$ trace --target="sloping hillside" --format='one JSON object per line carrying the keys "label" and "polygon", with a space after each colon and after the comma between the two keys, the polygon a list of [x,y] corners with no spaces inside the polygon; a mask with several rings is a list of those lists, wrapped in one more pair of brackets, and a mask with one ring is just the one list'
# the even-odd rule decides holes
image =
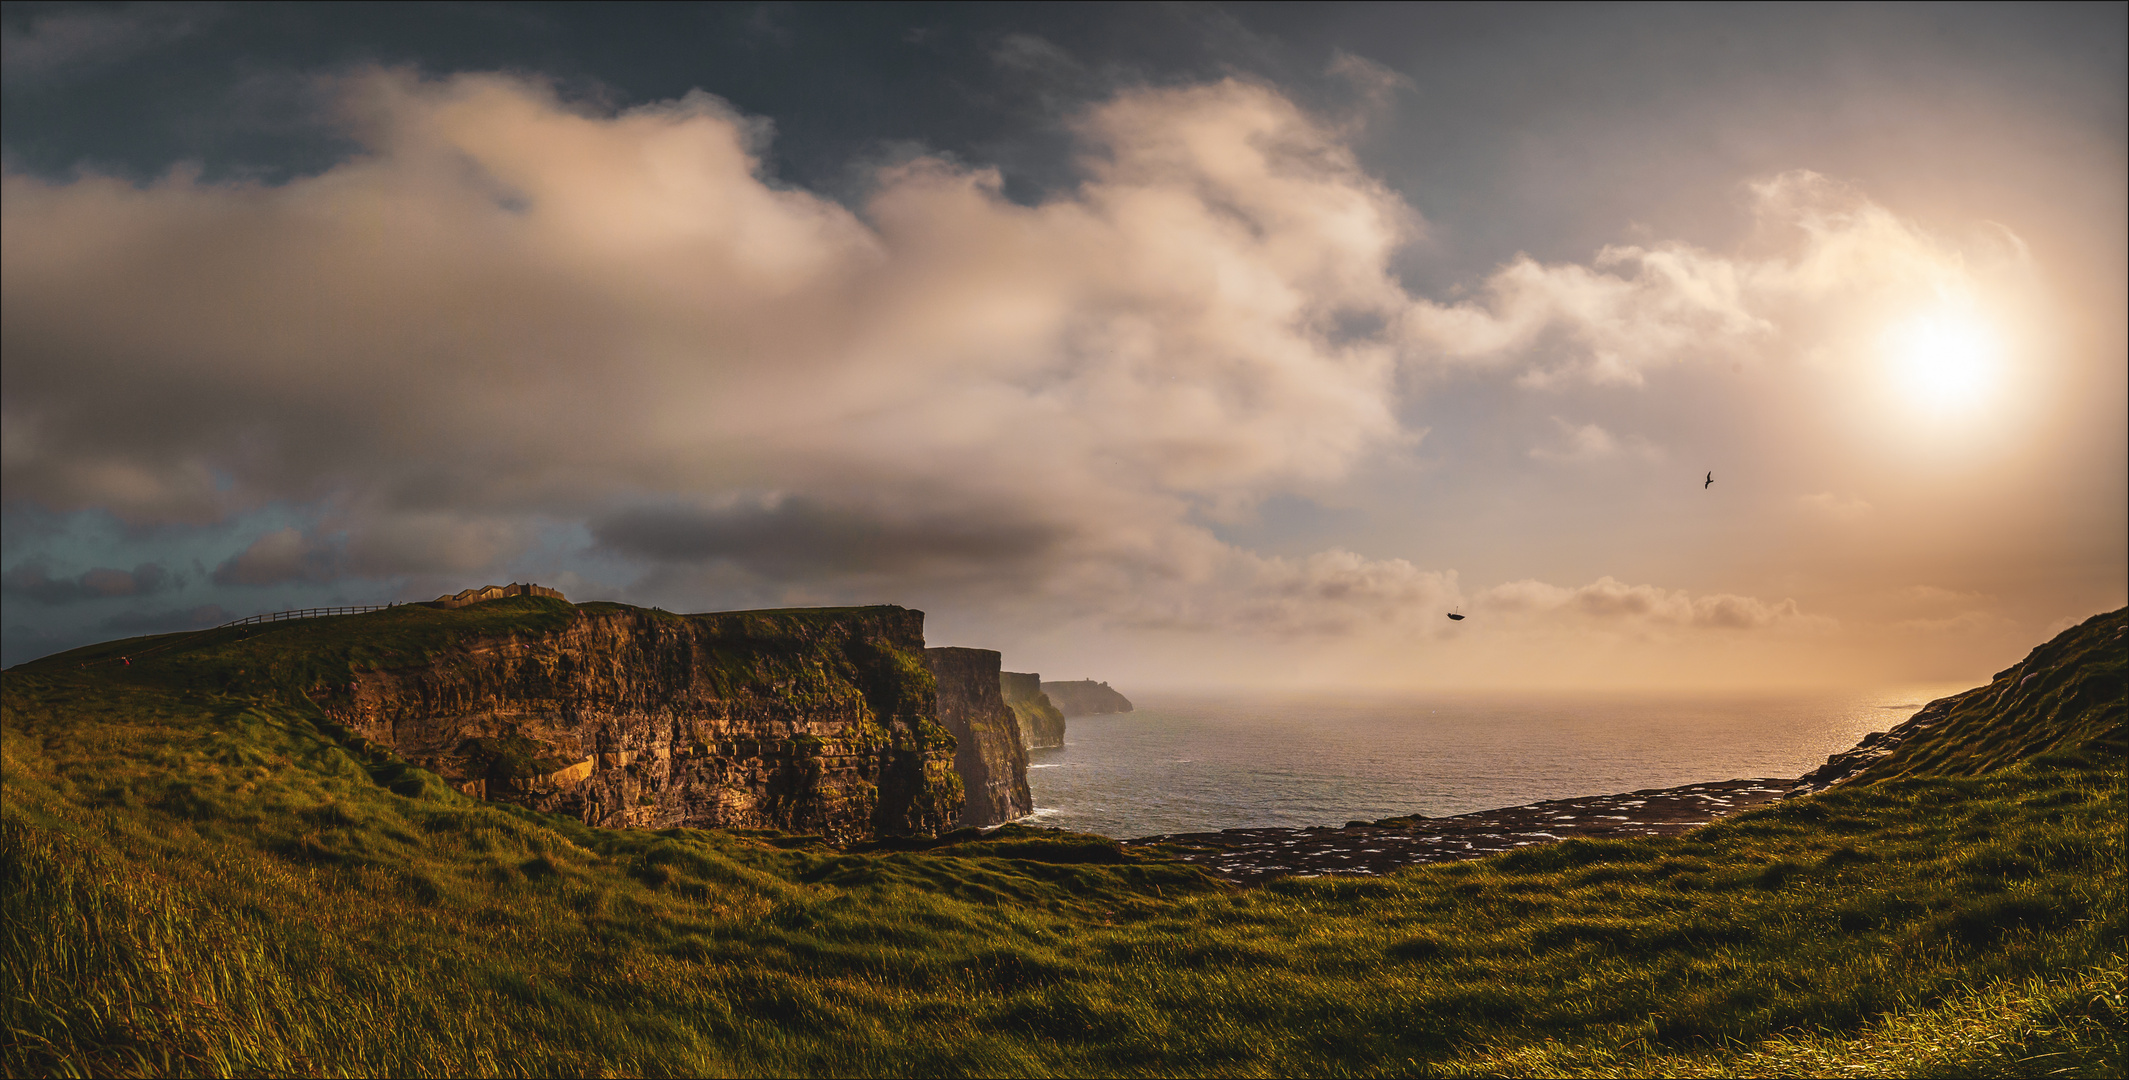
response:
{"label": "sloping hillside", "polygon": [[[2023,710],[2015,693],[1968,717],[1967,753],[1742,814],[1677,837],[1562,843],[1376,877],[1289,878],[1245,889],[1103,838],[1016,827],[845,845],[773,830],[616,829],[468,795],[330,719],[317,700],[283,691],[342,683],[384,650],[445,655],[503,624],[418,623],[359,642],[207,638],[184,665],[127,642],[134,664],[95,664],[111,647],[0,674],[0,1072],[9,1075],[1317,1075],[2120,1075],[2128,1023],[2122,755],[2104,737],[2117,703],[2078,689],[2111,662],[2103,649],[2067,652],[2025,687],[2056,686],[2055,708]],[[1980,773],[1993,715],[2043,753]],[[565,612],[457,614],[567,625]]]}
{"label": "sloping hillside", "polygon": [[1931,702],[1902,725],[1869,738],[1804,779],[1809,788],[1821,790],[1839,783],[1869,783],[1902,776],[1981,774],[2050,752],[2067,751],[2120,756],[2129,753],[2129,699],[2125,699],[2125,665],[2129,665],[2129,607],[2088,619],[2031,651],[2023,661],[1996,674],[1988,685]]}

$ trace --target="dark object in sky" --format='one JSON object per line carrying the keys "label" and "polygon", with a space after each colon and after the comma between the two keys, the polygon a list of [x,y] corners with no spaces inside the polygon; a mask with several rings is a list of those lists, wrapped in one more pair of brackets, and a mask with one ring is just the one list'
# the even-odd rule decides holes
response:
{"label": "dark object in sky", "polygon": [[1453,612],[1448,614],[1446,617],[1453,621],[1462,621],[1467,617],[1462,614]]}
{"label": "dark object in sky", "polygon": [[1704,490],[1712,484],[1712,473],[1710,470],[1703,485]]}

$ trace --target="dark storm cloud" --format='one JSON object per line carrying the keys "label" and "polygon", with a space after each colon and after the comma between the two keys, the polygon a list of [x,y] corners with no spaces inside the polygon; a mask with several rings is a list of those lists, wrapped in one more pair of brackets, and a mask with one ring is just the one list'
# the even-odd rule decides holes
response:
{"label": "dark storm cloud", "polygon": [[150,50],[177,45],[226,13],[223,4],[131,4],[112,9],[63,9],[0,25],[0,68],[8,85],[57,82],[85,75],[107,66],[117,64]]}
{"label": "dark storm cloud", "polygon": [[1061,530],[1005,517],[962,516],[923,511],[901,516],[829,506],[811,498],[793,498],[717,511],[670,508],[632,510],[611,516],[592,527],[597,544],[614,553],[666,562],[695,563],[726,559],[766,578],[785,580],[831,574],[915,573],[953,569],[957,565],[999,569],[1038,560],[1061,540]]}
{"label": "dark storm cloud", "polygon": [[19,564],[0,576],[0,592],[47,605],[62,605],[105,598],[153,595],[174,585],[173,577],[162,565],[143,563],[128,571],[111,568],[96,568],[73,577],[51,577],[44,561],[33,559]]}

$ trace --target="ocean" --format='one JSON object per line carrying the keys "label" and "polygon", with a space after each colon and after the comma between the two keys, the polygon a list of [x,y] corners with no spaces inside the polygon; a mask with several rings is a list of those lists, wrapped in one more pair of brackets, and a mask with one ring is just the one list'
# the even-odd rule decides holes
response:
{"label": "ocean", "polygon": [[1035,811],[1022,822],[1124,838],[1228,828],[1328,826],[1409,814],[1447,816],[1532,802],[1737,778],[1801,776],[1868,734],[1903,722],[1929,700],[1967,688],[1946,685],[1852,694],[1781,697],[1681,697],[1457,695],[1393,698],[1255,695],[1146,695],[1132,714],[1071,718],[1063,748],[1032,750],[1028,775]]}

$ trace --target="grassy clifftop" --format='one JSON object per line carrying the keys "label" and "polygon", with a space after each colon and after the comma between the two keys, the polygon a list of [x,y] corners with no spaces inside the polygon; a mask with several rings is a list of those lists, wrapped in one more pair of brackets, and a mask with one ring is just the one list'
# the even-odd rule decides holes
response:
{"label": "grassy clifftop", "polygon": [[[2119,1075],[2125,1019],[2122,757],[2102,743],[2065,739],[1999,768],[1903,769],[1668,839],[1564,844],[1375,878],[1290,879],[1242,890],[1095,838],[1020,828],[854,849],[781,833],[611,830],[464,797],[331,730],[288,696],[220,682],[203,662],[180,682],[103,678],[88,651],[0,675],[0,1069],[10,1075],[223,1073],[358,1074],[1618,1074]],[[2055,711],[2001,712],[2007,723],[2075,731],[2113,703],[2057,694]],[[289,676],[318,658],[294,647],[267,661]]]}
{"label": "grassy clifftop", "polygon": [[[309,694],[322,687],[342,685],[359,672],[450,662],[470,643],[555,634],[586,617],[626,614],[676,624],[700,623],[738,646],[731,656],[713,657],[713,677],[742,689],[778,685],[791,692],[812,692],[809,684],[847,673],[835,670],[844,659],[823,646],[834,644],[835,630],[856,627],[911,654],[899,659],[921,684],[930,682],[922,661],[921,614],[897,607],[781,609],[685,615],[604,602],[573,604],[557,599],[523,595],[449,610],[413,604],[369,613],[115,640],[53,655],[9,669],[12,675],[186,691]],[[882,712],[920,711],[922,702],[888,702]]]}
{"label": "grassy clifftop", "polygon": [[1864,782],[1902,776],[1941,775],[1977,775],[2055,750],[2073,750],[2120,755],[2129,752],[2129,699],[2125,699],[2125,665],[2129,665],[2129,608],[2091,618],[2033,650],[2023,661],[1997,674],[1988,685],[1931,704],[1906,725],[1911,730],[1888,755],[1870,765],[1860,779]]}

